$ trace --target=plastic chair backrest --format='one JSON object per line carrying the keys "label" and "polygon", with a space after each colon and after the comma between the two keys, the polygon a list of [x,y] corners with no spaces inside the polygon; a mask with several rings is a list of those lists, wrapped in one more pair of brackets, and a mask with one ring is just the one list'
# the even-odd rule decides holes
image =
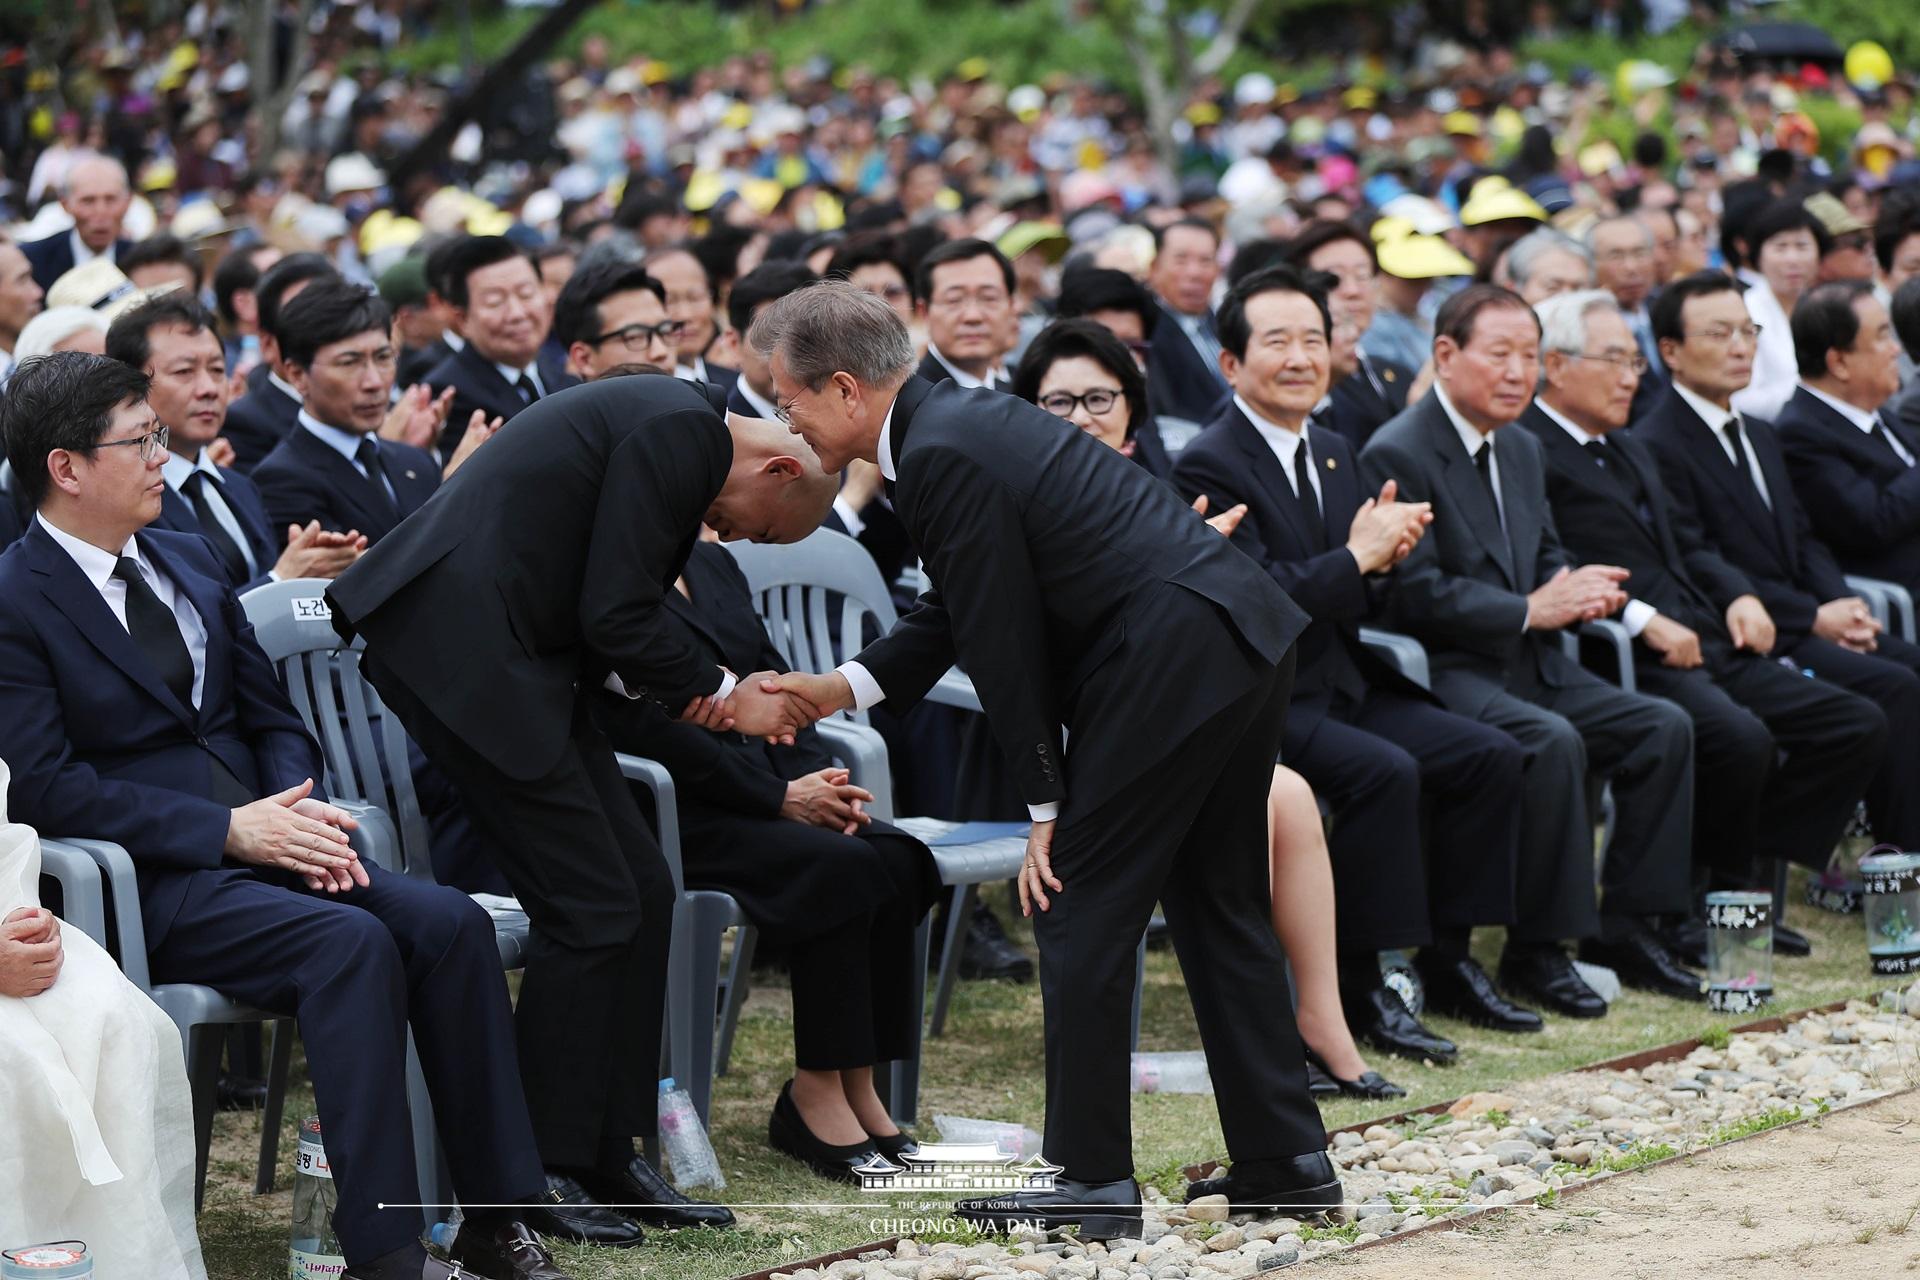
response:
{"label": "plastic chair backrest", "polygon": [[414,789],[408,743],[401,722],[386,707],[360,670],[361,647],[345,645],[334,629],[324,596],[327,580],[301,579],[266,583],[240,597],[261,649],[275,666],[292,703],[321,748],[329,794],[338,799],[377,805],[393,817],[399,832],[405,865],[421,875],[430,867],[430,835]]}
{"label": "plastic chair backrest", "polygon": [[[863,646],[869,618],[883,635],[894,626],[897,616],[888,590],[870,554],[854,538],[822,528],[796,544],[772,545],[738,541],[725,544],[747,579],[755,604],[774,646],[791,669],[825,673],[857,654]],[[838,610],[838,631],[830,623]]]}

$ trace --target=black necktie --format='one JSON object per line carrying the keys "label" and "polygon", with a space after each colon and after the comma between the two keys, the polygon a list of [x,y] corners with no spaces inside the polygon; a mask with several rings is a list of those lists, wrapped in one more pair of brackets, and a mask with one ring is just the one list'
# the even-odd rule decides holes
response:
{"label": "black necktie", "polygon": [[1323,544],[1325,539],[1324,518],[1312,481],[1312,464],[1307,440],[1303,436],[1295,450],[1293,458],[1293,469],[1298,498],[1313,533],[1316,545]]}
{"label": "black necktie", "polygon": [[1605,443],[1599,440],[1590,440],[1584,443],[1583,448],[1603,470],[1608,468],[1609,463]]}
{"label": "black necktie", "polygon": [[1755,481],[1750,457],[1744,443],[1741,419],[1737,414],[1729,418],[1725,428],[1726,436],[1733,454],[1733,464],[1741,479],[1751,485],[1764,504],[1771,508],[1770,500]]}
{"label": "black necktie", "polygon": [[129,633],[151,666],[184,707],[193,709],[194,664],[174,614],[147,582],[134,559],[121,556],[112,575],[122,580],[126,589],[125,617]]}
{"label": "black necktie", "polygon": [[356,459],[366,473],[377,500],[388,513],[397,521],[399,517],[397,505],[387,486],[383,469],[380,462],[377,443],[372,436],[364,436],[355,451]]}
{"label": "black necktie", "polygon": [[[1475,453],[1473,460],[1477,472],[1490,500],[1494,505],[1497,517],[1501,515],[1500,508],[1492,474],[1492,466],[1494,443],[1489,437]],[[1501,516],[1503,527],[1505,520]]]}
{"label": "black necktie", "polygon": [[1900,448],[1896,446],[1893,436],[1883,420],[1876,414],[1871,434],[1883,443],[1890,452],[1906,466],[1910,467],[1914,465],[1907,457],[1902,456]]}
{"label": "black necktie", "polygon": [[234,583],[240,585],[248,581],[251,573],[243,550],[234,540],[218,517],[209,489],[215,482],[206,472],[197,470],[187,477],[182,487],[197,516],[201,532],[214,546]]}
{"label": "black necktie", "polygon": [[515,389],[526,403],[530,404],[540,398],[538,389],[530,376],[523,371],[516,380],[514,384]]}

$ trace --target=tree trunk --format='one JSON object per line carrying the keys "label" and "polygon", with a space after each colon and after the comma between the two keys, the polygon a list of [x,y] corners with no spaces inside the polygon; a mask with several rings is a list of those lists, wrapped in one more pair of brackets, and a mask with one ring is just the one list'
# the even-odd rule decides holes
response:
{"label": "tree trunk", "polygon": [[248,60],[250,95],[258,124],[254,160],[256,164],[266,164],[279,149],[283,118],[306,67],[311,43],[310,26],[315,0],[298,0],[292,44],[283,72],[277,55],[276,20],[280,0],[245,0],[240,9]]}

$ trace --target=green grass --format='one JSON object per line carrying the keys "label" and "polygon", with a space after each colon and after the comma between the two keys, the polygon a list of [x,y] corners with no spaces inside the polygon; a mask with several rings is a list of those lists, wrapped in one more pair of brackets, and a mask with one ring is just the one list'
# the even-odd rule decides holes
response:
{"label": "green grass", "polygon": [[[563,1263],[577,1280],[717,1280],[890,1236],[886,1217],[942,1218],[945,1202],[923,1197],[880,1198],[814,1178],[765,1146],[766,1119],[774,1097],[791,1070],[790,1002],[781,977],[760,975],[740,1025],[731,1072],[717,1083],[713,1136],[730,1184],[722,1198],[734,1204],[833,1206],[825,1209],[747,1208],[735,1232],[657,1235],[647,1247],[623,1253],[562,1249]],[[1697,1006],[1627,991],[1605,1018],[1593,1021],[1551,1020],[1540,1035],[1504,1036],[1436,1017],[1432,1027],[1462,1045],[1461,1063],[1444,1069],[1377,1057],[1369,1063],[1409,1089],[1409,1098],[1391,1105],[1339,1099],[1322,1108],[1328,1128],[1358,1123],[1665,1043],[1705,1037],[1732,1024]],[[1040,1130],[1045,1120],[1038,987],[963,982],[956,993],[945,1037],[927,1043],[917,1132],[934,1138],[933,1115],[950,1114],[1019,1122]],[[312,1110],[311,1091],[302,1078],[288,1104],[279,1193],[265,1198],[251,1195],[257,1125],[251,1117],[224,1115],[217,1120],[215,1158],[201,1227],[212,1280],[259,1280],[286,1265],[294,1123]],[[1790,1010],[1873,993],[1888,984],[1867,968],[1861,920],[1795,906],[1788,918],[1816,942],[1813,958],[1775,960],[1776,1009]],[[1181,1167],[1224,1157],[1225,1149],[1211,1097],[1156,1094],[1133,1099],[1133,1147],[1139,1176],[1171,1195],[1179,1191]],[[1141,1044],[1147,1050],[1191,1049],[1199,1043],[1177,964],[1169,950],[1149,951]],[[1030,947],[1031,936],[996,890],[992,896],[1015,941]],[[1633,1167],[1663,1156],[1643,1147],[1609,1157],[1608,1168]],[[1497,933],[1476,938],[1478,956],[1491,967],[1499,954]],[[920,1238],[973,1239],[964,1229]],[[1401,1127],[1411,1134],[1433,1121],[1415,1117]]]}

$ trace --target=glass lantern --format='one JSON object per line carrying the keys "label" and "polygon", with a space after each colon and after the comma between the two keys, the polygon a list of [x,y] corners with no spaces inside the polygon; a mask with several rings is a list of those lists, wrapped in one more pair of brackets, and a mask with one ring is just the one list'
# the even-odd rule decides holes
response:
{"label": "glass lantern", "polygon": [[1860,863],[1869,954],[1874,973],[1896,975],[1920,971],[1920,854],[1904,852],[1872,855]]}
{"label": "glass lantern", "polygon": [[1716,1012],[1745,1013],[1759,1009],[1772,998],[1772,926],[1773,904],[1771,895],[1763,892],[1721,891],[1706,895],[1709,1007]]}

